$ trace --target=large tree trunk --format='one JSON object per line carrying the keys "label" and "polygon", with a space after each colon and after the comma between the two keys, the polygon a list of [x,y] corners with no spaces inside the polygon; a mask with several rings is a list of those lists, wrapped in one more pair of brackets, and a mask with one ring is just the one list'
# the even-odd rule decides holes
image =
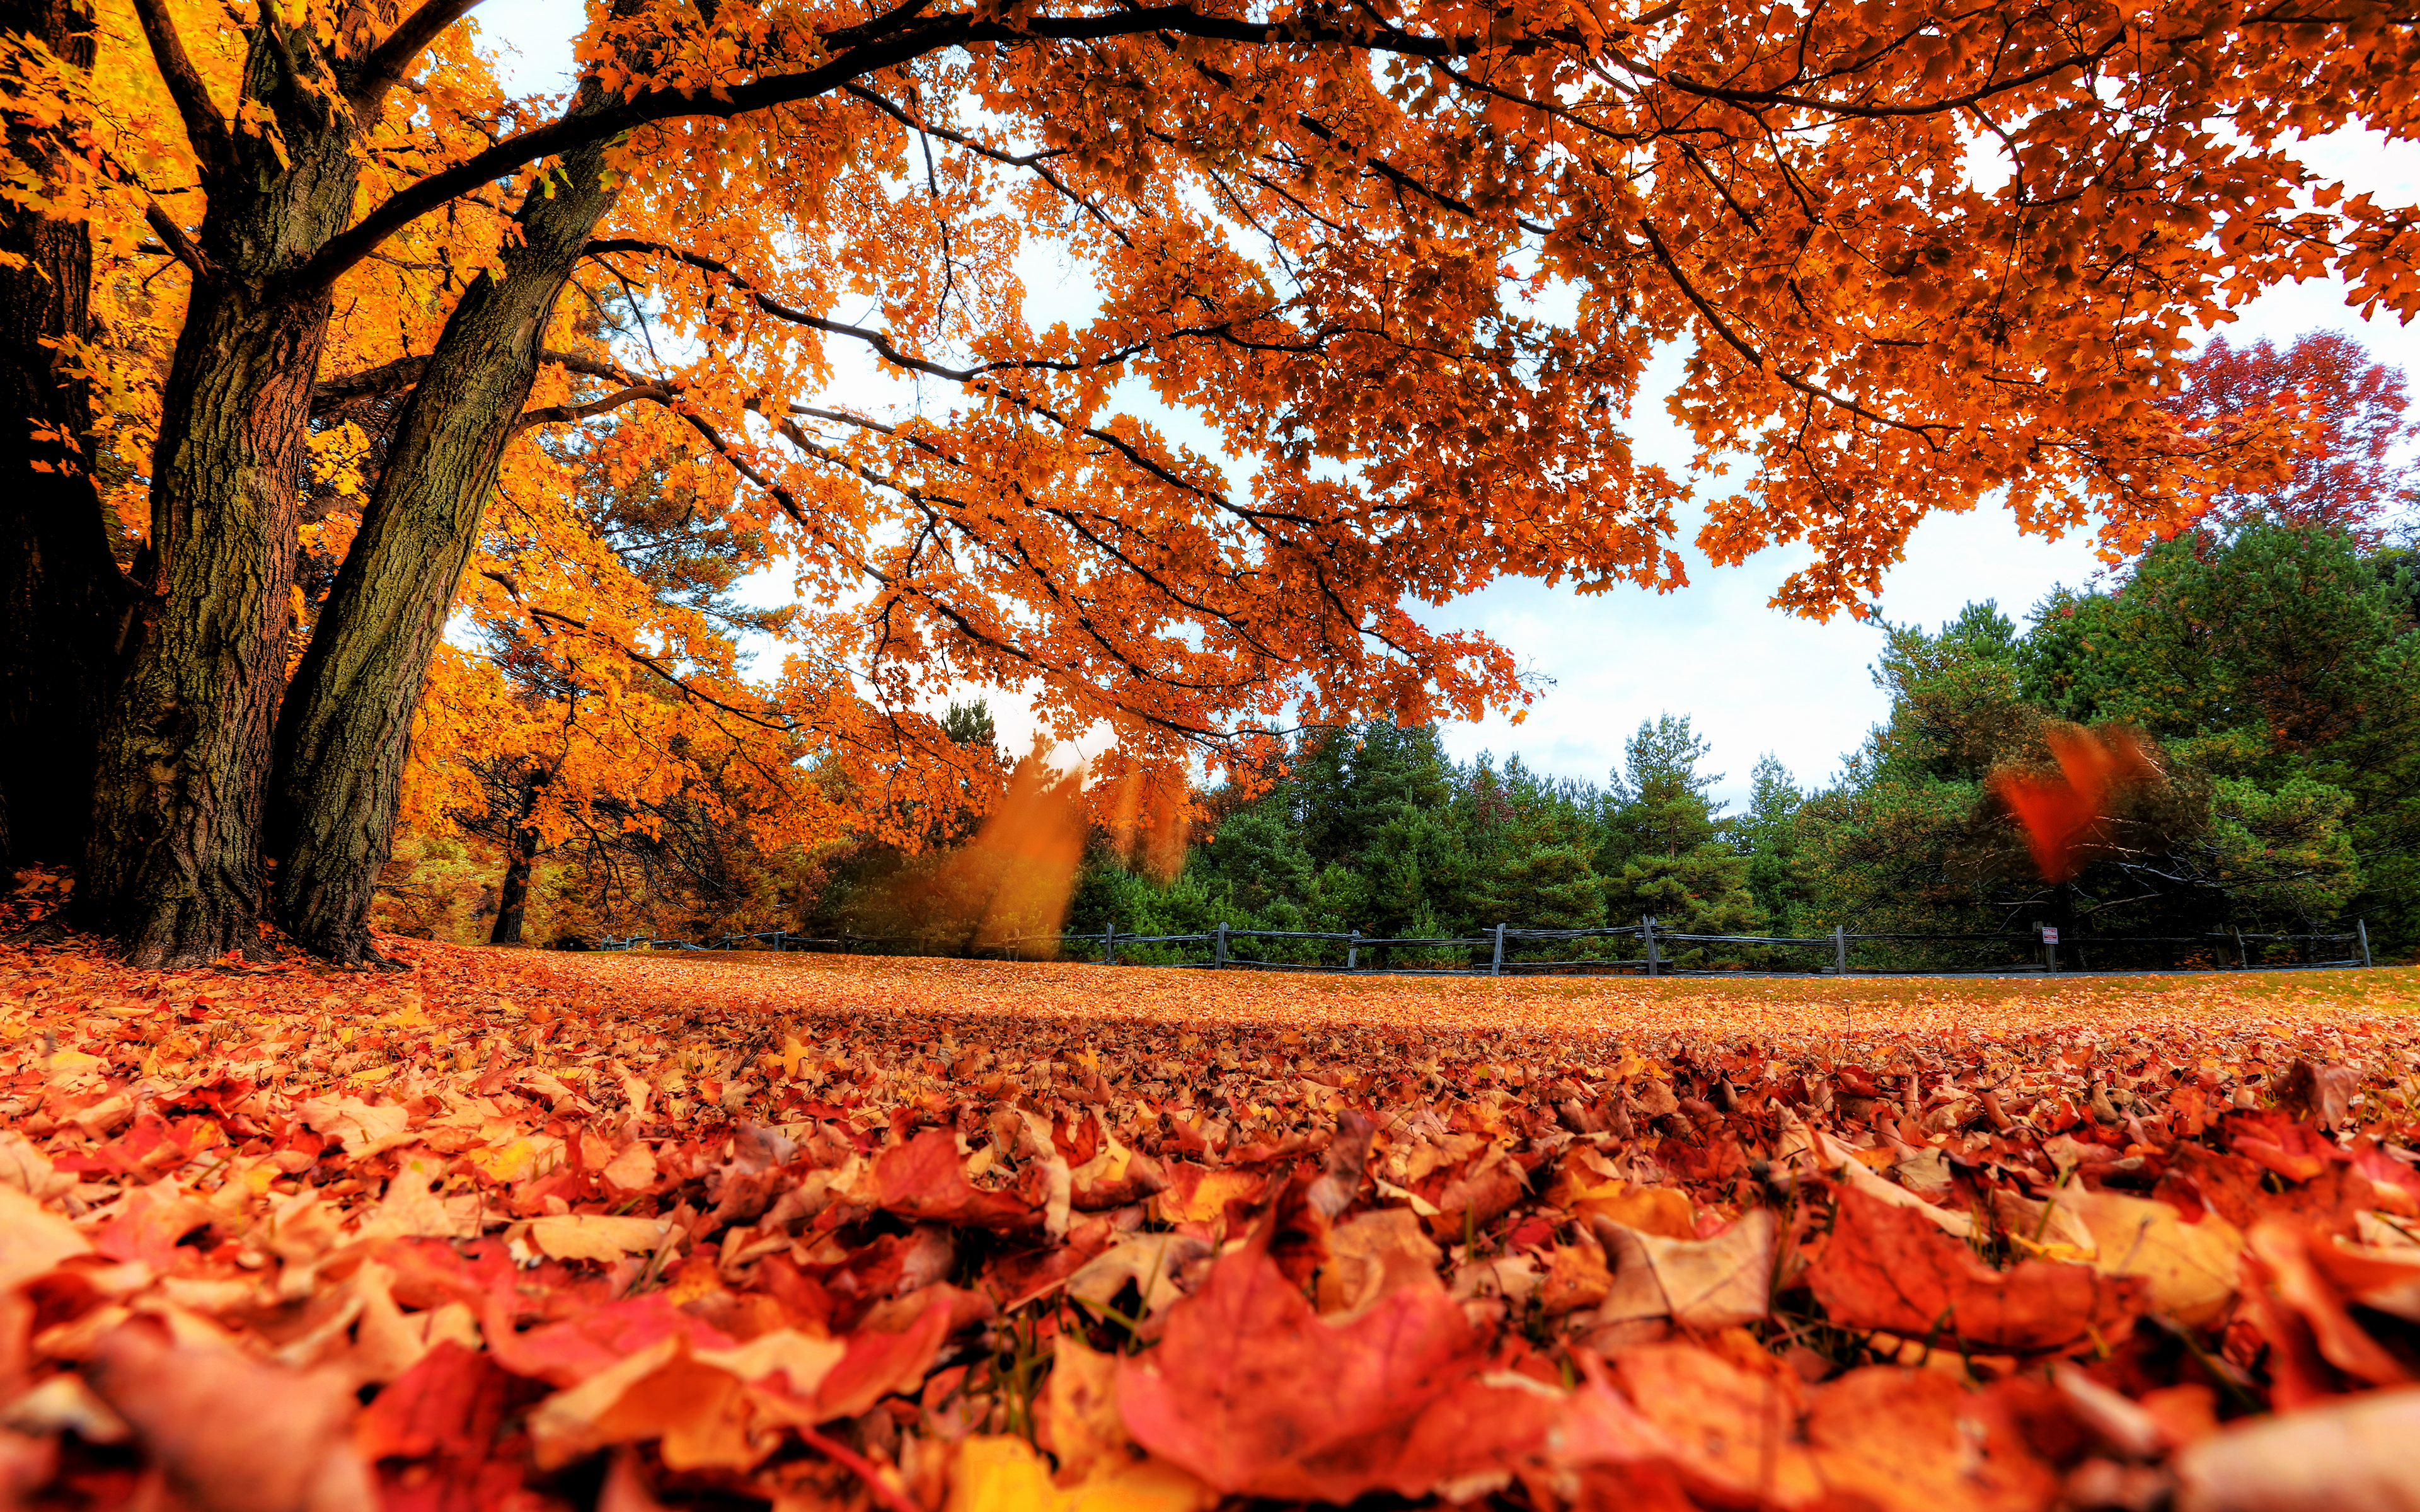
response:
{"label": "large tree trunk", "polygon": [[349,219],[356,177],[349,119],[328,94],[298,86],[285,72],[318,57],[319,40],[304,30],[281,35],[276,8],[264,8],[253,32],[241,98],[271,103],[278,131],[233,130],[223,136],[224,169],[209,175],[209,208],[197,241],[209,273],[197,277],[166,381],[151,486],[152,597],[101,743],[79,909],[119,938],[131,963],[160,967],[200,963],[234,949],[260,951],[262,794],[276,705],[285,681],[301,474],[306,460],[307,409],[332,307],[326,288],[296,288],[295,270]]}
{"label": "large tree trunk", "polygon": [[498,914],[489,938],[492,945],[512,946],[521,945],[526,903],[538,837],[534,829],[522,828],[515,831],[499,893]]}
{"label": "large tree trunk", "polygon": [[504,276],[480,279],[458,303],[403,411],[376,488],[279,716],[270,836],[278,921],[299,943],[341,963],[376,960],[365,920],[378,877],[389,851],[411,724],[429,662],[479,532],[481,512],[529,393],[548,320],[585,243],[616,195],[603,177],[600,145],[567,154],[552,193],[533,193],[519,214],[520,242],[504,254]]}
{"label": "large tree trunk", "polygon": [[[71,864],[81,856],[88,816],[95,747],[115,680],[118,644],[132,601],[132,588],[116,563],[93,479],[88,384],[55,345],[87,335],[91,251],[86,227],[0,205],[0,251],[23,261],[0,270],[0,477],[8,481],[0,493],[0,872],[29,863]],[[66,0],[8,0],[0,5],[0,30],[38,38],[71,67],[89,69],[95,51],[89,18]],[[51,152],[33,133],[12,126],[11,144],[21,161],[43,162]]]}

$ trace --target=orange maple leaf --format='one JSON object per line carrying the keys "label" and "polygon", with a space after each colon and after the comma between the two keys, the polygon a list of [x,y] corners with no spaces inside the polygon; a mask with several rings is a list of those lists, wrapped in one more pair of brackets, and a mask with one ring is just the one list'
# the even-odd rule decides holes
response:
{"label": "orange maple leaf", "polygon": [[2024,825],[2036,866],[2045,882],[2057,885],[2074,876],[2086,863],[2085,849],[2106,816],[2106,802],[2112,792],[2155,779],[2162,774],[2133,731],[2121,726],[2096,732],[2071,725],[2054,725],[2045,734],[2060,771],[2056,777],[2015,770],[1993,772],[1986,782]]}

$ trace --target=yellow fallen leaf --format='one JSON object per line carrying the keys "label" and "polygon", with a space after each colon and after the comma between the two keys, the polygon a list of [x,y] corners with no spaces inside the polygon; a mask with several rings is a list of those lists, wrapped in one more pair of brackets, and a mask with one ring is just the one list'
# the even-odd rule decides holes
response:
{"label": "yellow fallen leaf", "polygon": [[1201,1239],[1171,1232],[1127,1235],[1070,1275],[1065,1288],[1069,1296],[1097,1304],[1108,1304],[1131,1279],[1139,1290],[1140,1315],[1145,1317],[1181,1297],[1173,1277],[1185,1264],[1210,1254],[1212,1246]]}
{"label": "yellow fallen leaf", "polygon": [[1015,1436],[972,1435],[960,1443],[948,1506],[949,1512],[1199,1512],[1218,1503],[1218,1494],[1185,1472],[1156,1459],[1125,1463],[1106,1462],[1084,1481],[1065,1489],[1054,1486],[1044,1463],[1030,1443]]}
{"label": "yellow fallen leaf", "polygon": [[545,1254],[556,1259],[585,1259],[610,1264],[628,1254],[652,1252],[660,1242],[666,1225],[659,1219],[578,1213],[541,1216],[529,1221],[530,1240]]}
{"label": "yellow fallen leaf", "polygon": [[1776,1225],[1772,1210],[1760,1208],[1747,1212],[1720,1234],[1706,1240],[1682,1240],[1648,1233],[1607,1220],[1595,1219],[1594,1227],[1614,1273],[1606,1302],[1598,1309],[1597,1321],[1606,1323],[1664,1315],[1696,1330],[1714,1330],[1766,1317],[1773,1285]]}
{"label": "yellow fallen leaf", "polygon": [[651,1149],[643,1141],[636,1141],[619,1152],[598,1173],[606,1184],[625,1193],[640,1191],[651,1185],[658,1177],[658,1166]]}
{"label": "yellow fallen leaf", "polygon": [[510,1184],[551,1170],[559,1161],[563,1146],[562,1141],[543,1134],[522,1136],[470,1152],[465,1158],[479,1171],[500,1184]]}
{"label": "yellow fallen leaf", "polygon": [[84,1237],[66,1217],[44,1209],[34,1198],[12,1185],[0,1184],[0,1293],[5,1293],[24,1281],[45,1273],[68,1257],[85,1253],[89,1247]]}
{"label": "yellow fallen leaf", "polygon": [[2071,1186],[2038,1203],[2004,1193],[1994,1198],[2004,1226],[2026,1251],[2051,1257],[2078,1258],[2104,1274],[2143,1278],[2154,1309],[2196,1327],[2215,1321],[2230,1306],[2238,1289],[2238,1267],[2244,1245],[2243,1234],[2216,1212],[2207,1212],[2199,1223],[2186,1223],[2180,1210],[2161,1201]]}
{"label": "yellow fallen leaf", "polygon": [[1251,1173],[1238,1170],[1218,1169],[1205,1173],[1185,1199],[1179,1199],[1173,1186],[1156,1195],[1151,1200],[1157,1209],[1157,1215],[1167,1223],[1213,1221],[1222,1216],[1228,1199],[1248,1198],[1259,1194],[1264,1179]]}
{"label": "yellow fallen leaf", "polygon": [[[539,1467],[551,1470],[607,1445],[658,1440],[663,1464],[675,1470],[751,1468],[779,1445],[779,1427],[758,1414],[747,1384],[730,1371],[687,1352],[687,1337],[673,1335],[628,1357],[596,1376],[540,1402],[527,1419]],[[715,1351],[729,1358],[742,1350]]]}
{"label": "yellow fallen leaf", "polygon": [[1676,1189],[1641,1186],[1621,1182],[1575,1192],[1566,1207],[1579,1214],[1604,1218],[1645,1233],[1683,1241],[1696,1239],[1693,1209],[1685,1194]]}
{"label": "yellow fallen leaf", "polygon": [[846,1345],[839,1339],[805,1334],[793,1328],[773,1329],[729,1350],[698,1350],[694,1353],[695,1360],[725,1371],[743,1381],[754,1382],[777,1374],[784,1375],[792,1396],[810,1399],[823,1380],[846,1353]]}
{"label": "yellow fallen leaf", "polygon": [[1080,1481],[1098,1464],[1123,1458],[1131,1438],[1116,1405],[1117,1353],[1092,1350],[1074,1333],[1063,1332],[1053,1340],[1053,1365],[1036,1412],[1037,1439],[1052,1453],[1064,1477]]}
{"label": "yellow fallen leaf", "polygon": [[409,1113],[401,1106],[373,1106],[357,1098],[315,1099],[296,1104],[294,1115],[315,1131],[341,1144],[347,1155],[359,1160],[409,1142],[414,1137],[408,1130]]}
{"label": "yellow fallen leaf", "polygon": [[1359,1214],[1333,1227],[1327,1238],[1329,1260],[1318,1274],[1316,1302],[1321,1313],[1342,1315],[1342,1321],[1367,1310],[1387,1294],[1404,1287],[1442,1288],[1436,1272],[1444,1256],[1422,1227],[1419,1207],[1380,1209]]}

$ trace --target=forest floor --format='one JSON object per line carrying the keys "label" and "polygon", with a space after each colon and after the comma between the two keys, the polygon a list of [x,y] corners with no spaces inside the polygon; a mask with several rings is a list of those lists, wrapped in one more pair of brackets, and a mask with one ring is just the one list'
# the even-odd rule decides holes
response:
{"label": "forest floor", "polygon": [[2420,1410],[2420,969],[2042,979],[1323,979],[1283,973],[791,955],[576,955],[388,941],[401,971],[334,972],[296,957],[163,974],[132,971],[74,939],[0,949],[0,1504],[643,1509],[655,1506],[1172,1512],[1395,1498],[1521,1512],[1637,1505],[1925,1512],[2399,1505]]}
{"label": "forest floor", "polygon": [[539,972],[635,1000],[700,1002],[756,1012],[826,1014],[870,1009],[912,1012],[983,1013],[1199,1026],[1217,1025],[1365,1026],[1443,1034],[1532,1033],[1564,1039],[1640,1033],[1714,1037],[1892,1033],[2023,1033],[2068,1027],[2191,1031],[2199,1025],[2232,1028],[2265,1018],[2308,1025],[2420,1020],[2420,966],[2177,974],[1859,978],[1694,977],[1503,978],[1328,975],[1238,969],[1211,976],[1196,968],[758,952],[652,952],[544,955]]}

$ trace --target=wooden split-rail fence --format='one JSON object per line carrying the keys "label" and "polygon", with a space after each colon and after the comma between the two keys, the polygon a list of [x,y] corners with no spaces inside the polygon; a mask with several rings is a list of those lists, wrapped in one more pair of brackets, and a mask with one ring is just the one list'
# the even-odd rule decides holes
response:
{"label": "wooden split-rail fence", "polygon": [[[1512,975],[1781,976],[2001,975],[2073,971],[2144,971],[2360,967],[2373,964],[2365,920],[2346,931],[2279,934],[2226,931],[2177,936],[2115,935],[2060,938],[2056,932],[1973,933],[1853,933],[1838,926],[1828,934],[1799,936],[1700,934],[1667,930],[1650,916],[1634,925],[1575,930],[1521,929],[1504,923],[1475,935],[1423,937],[1232,928],[1227,922],[1196,933],[1068,933],[1011,939],[1002,949],[968,952],[1027,959],[1047,942],[1057,959],[1126,964],[1323,973],[1498,977]],[[908,936],[820,936],[778,931],[726,935],[705,943],[638,935],[600,937],[597,949],[806,950],[845,953],[928,941]],[[1960,951],[2002,959],[1965,964],[1909,962],[1912,956],[1939,957]],[[2164,957],[2159,966],[2112,964],[2111,955],[2141,957],[2147,950]],[[1570,953],[1598,940],[1610,943],[1621,954]],[[1205,959],[1165,959],[1190,947],[1202,947]],[[1534,952],[1559,949],[1561,959],[1539,959]]]}

